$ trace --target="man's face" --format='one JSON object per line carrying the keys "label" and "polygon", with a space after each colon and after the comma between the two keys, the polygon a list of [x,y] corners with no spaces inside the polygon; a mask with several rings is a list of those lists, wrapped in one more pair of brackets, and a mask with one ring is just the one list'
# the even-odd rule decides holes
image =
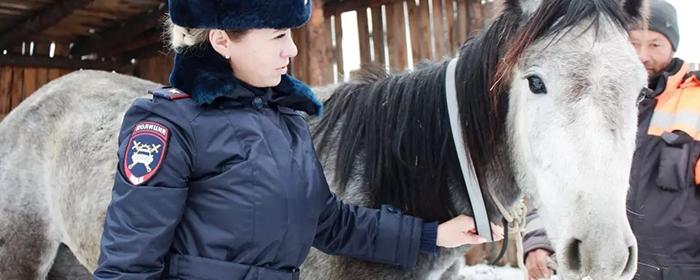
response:
{"label": "man's face", "polygon": [[671,62],[675,53],[669,40],[662,34],[658,32],[647,30],[633,30],[629,32],[631,42],[635,48],[638,55],[641,61],[644,65],[650,77],[658,74],[662,71],[666,69]]}

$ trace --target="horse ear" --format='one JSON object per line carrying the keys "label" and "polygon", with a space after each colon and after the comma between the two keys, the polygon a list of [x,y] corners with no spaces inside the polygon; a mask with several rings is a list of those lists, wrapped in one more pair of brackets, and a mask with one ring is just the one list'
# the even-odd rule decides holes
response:
{"label": "horse ear", "polygon": [[625,12],[629,17],[635,21],[640,23],[645,22],[649,13],[648,0],[623,0],[623,8]]}

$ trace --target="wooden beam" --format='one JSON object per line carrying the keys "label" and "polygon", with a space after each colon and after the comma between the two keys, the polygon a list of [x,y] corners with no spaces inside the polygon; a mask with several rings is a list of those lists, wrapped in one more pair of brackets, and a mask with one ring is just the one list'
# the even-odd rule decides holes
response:
{"label": "wooden beam", "polygon": [[24,67],[35,67],[60,68],[73,70],[82,69],[88,69],[109,70],[107,71],[115,70],[128,63],[128,61],[124,61],[120,62],[112,61],[82,60],[63,58],[36,57],[34,56],[16,56],[8,55],[6,56],[0,55],[0,65]]}
{"label": "wooden beam", "polygon": [[153,30],[149,31],[132,40],[127,44],[120,46],[115,46],[107,49],[100,53],[101,56],[106,57],[122,57],[124,53],[133,52],[134,50],[141,49],[145,47],[154,45],[159,44],[161,49],[166,48],[161,40],[161,35],[160,30]]}
{"label": "wooden beam", "polygon": [[6,30],[3,35],[0,35],[0,49],[9,47],[20,42],[24,39],[41,32],[57,23],[62,19],[77,10],[93,2],[95,0],[63,0],[48,7],[30,19]]}
{"label": "wooden beam", "polygon": [[89,37],[77,42],[70,51],[73,56],[80,56],[93,53],[102,54],[108,52],[110,48],[119,44],[129,41],[150,30],[155,29],[160,30],[158,27],[161,22],[161,16],[167,12],[167,5],[163,2],[160,6],[149,10],[128,20],[123,24],[106,30],[96,35]]}
{"label": "wooden beam", "polygon": [[155,44],[147,45],[136,49],[121,53],[117,59],[117,61],[131,61],[131,59],[140,59],[149,58],[160,54],[164,55],[166,54],[161,43],[157,41]]}

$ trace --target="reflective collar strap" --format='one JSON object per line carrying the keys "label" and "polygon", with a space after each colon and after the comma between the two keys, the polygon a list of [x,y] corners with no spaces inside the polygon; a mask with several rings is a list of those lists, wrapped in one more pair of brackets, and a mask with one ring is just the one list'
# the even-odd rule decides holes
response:
{"label": "reflective collar strap", "polygon": [[449,62],[446,72],[446,100],[453,139],[460,164],[460,167],[467,190],[468,196],[473,210],[477,234],[485,239],[489,242],[493,242],[493,238],[484,200],[471,156],[464,145],[464,141],[463,132],[461,128],[460,117],[456,89],[456,68],[459,58],[455,58]]}

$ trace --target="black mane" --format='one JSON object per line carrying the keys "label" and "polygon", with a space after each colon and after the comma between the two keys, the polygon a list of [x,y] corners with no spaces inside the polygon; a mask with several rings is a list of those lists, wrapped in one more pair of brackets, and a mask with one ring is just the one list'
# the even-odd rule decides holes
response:
{"label": "black mane", "polygon": [[[313,134],[322,160],[337,146],[334,179],[342,190],[351,179],[355,165],[362,165],[364,172],[363,179],[374,199],[374,207],[387,203],[401,208],[407,212],[427,219],[443,221],[455,215],[458,210],[452,204],[447,184],[457,184],[460,190],[465,190],[451,135],[445,100],[445,72],[447,61],[435,63],[425,63],[414,71],[392,76],[371,67],[359,79],[340,85],[326,103],[327,115],[319,121]],[[599,18],[606,17],[613,20],[620,28],[627,28],[632,20],[626,17],[622,7],[616,1],[594,0],[543,0],[542,6],[527,20],[514,0],[510,0],[505,10],[488,29],[469,41],[460,48],[457,81],[459,104],[465,139],[473,159],[482,188],[514,188],[504,193],[507,204],[515,199],[519,191],[513,186],[485,186],[485,170],[507,177],[508,183],[513,181],[507,156],[503,148],[505,144],[505,123],[508,104],[507,87],[511,80],[510,73],[525,49],[539,39],[550,35],[562,34],[585,20],[592,19],[590,27],[598,28]],[[494,213],[494,208],[490,205],[488,213]]]}

